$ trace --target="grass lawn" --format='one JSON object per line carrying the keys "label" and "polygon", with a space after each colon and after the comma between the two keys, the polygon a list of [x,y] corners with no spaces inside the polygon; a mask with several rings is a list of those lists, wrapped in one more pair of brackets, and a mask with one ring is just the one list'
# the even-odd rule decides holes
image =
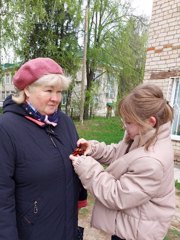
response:
{"label": "grass lawn", "polygon": [[122,138],[124,133],[124,131],[122,128],[121,122],[119,118],[117,117],[107,118],[97,117],[90,120],[85,120],[82,126],[80,123],[75,121],[75,124],[80,137],[89,140],[96,140],[105,142],[106,144],[115,143],[119,142]]}
{"label": "grass lawn", "polygon": [[[118,117],[106,118],[98,117],[93,118],[93,119],[84,121],[83,125],[80,124],[80,122],[75,122],[76,127],[79,135],[79,137],[84,138],[88,140],[92,139],[105,142],[107,144],[113,143],[117,143],[122,139],[124,132],[122,128],[121,122],[119,118]],[[180,231],[176,229],[169,229],[168,233],[164,240],[179,240],[180,238]],[[92,213],[91,212],[87,208],[80,210],[82,211],[81,213],[84,217]],[[88,200],[89,205],[93,205],[94,201],[90,194]],[[176,186],[180,187],[176,181]]]}
{"label": "grass lawn", "polygon": [[180,238],[180,230],[175,229],[171,228],[173,229],[169,229],[167,236],[163,239],[165,240],[179,240]]}

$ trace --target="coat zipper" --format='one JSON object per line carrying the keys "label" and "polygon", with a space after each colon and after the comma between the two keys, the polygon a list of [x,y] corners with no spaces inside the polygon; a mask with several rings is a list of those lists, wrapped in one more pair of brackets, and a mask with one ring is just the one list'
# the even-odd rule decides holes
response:
{"label": "coat zipper", "polygon": [[49,135],[49,136],[51,140],[52,144],[53,142],[54,147],[57,147],[55,142],[50,134]]}
{"label": "coat zipper", "polygon": [[53,134],[54,136],[54,132],[50,126],[48,126],[48,131],[47,131],[51,141],[53,143],[54,147],[58,148],[57,147],[57,146],[52,136]]}
{"label": "coat zipper", "polygon": [[34,212],[33,210],[34,214],[36,214],[38,213],[38,202],[36,201],[34,201]]}

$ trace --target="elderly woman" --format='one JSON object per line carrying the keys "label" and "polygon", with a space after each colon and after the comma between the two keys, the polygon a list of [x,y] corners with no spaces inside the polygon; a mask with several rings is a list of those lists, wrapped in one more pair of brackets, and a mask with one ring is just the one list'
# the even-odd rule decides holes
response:
{"label": "elderly woman", "polygon": [[62,98],[62,91],[67,89],[71,81],[64,76],[62,68],[53,60],[49,58],[37,58],[24,63],[16,73],[13,79],[13,83],[17,89],[16,95],[7,97],[4,103],[3,110],[3,114],[0,119],[0,222],[0,239],[9,240],[72,240],[77,239],[78,205],[81,207],[86,205],[86,193],[78,179],[69,160],[69,156],[75,148],[78,137],[75,127],[71,119],[62,112],[57,110]]}

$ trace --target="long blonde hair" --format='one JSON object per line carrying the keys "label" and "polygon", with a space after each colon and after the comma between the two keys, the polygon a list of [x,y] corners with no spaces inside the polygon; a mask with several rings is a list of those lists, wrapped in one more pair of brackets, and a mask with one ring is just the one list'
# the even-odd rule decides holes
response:
{"label": "long blonde hair", "polygon": [[148,147],[153,143],[154,143],[158,133],[159,127],[163,124],[170,121],[172,122],[173,118],[173,109],[166,100],[163,95],[163,93],[161,89],[156,85],[152,84],[141,84],[133,90],[126,96],[120,101],[118,109],[120,116],[127,121],[133,122],[137,124],[140,128],[141,129],[146,131],[151,126],[145,121],[152,116],[156,118],[156,123],[154,127],[156,130],[153,136],[146,142],[145,147],[148,151]]}
{"label": "long blonde hair", "polygon": [[[61,86],[61,90],[63,91],[67,90],[71,82],[71,79],[63,75],[59,74],[48,74],[43,76],[34,82],[30,85],[27,87],[31,88],[42,85],[46,83],[50,84],[51,85],[59,84]],[[17,103],[17,104],[21,104],[25,102],[26,98],[26,95],[24,90],[22,90],[16,89],[16,93],[12,96],[13,101]]]}

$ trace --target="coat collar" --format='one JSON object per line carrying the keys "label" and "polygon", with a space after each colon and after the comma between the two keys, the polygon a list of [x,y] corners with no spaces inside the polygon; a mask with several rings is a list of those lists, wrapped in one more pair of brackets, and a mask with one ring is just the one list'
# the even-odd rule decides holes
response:
{"label": "coat collar", "polygon": [[[134,140],[130,148],[130,151],[138,147],[140,147],[144,146],[147,141],[153,136],[156,130],[156,128],[155,130],[154,128],[150,130],[140,137],[140,135],[135,136]],[[166,123],[160,126],[159,128],[157,137],[155,141],[158,140],[162,139],[166,137],[170,136],[171,128],[171,122],[167,122],[169,123]]]}

